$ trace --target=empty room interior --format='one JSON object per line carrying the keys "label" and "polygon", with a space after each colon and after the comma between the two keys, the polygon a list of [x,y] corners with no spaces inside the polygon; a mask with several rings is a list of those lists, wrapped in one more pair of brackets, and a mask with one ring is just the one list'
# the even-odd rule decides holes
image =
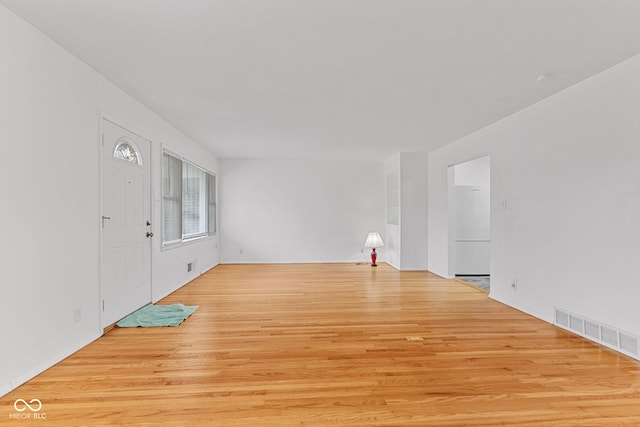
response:
{"label": "empty room interior", "polygon": [[[0,340],[0,425],[83,426],[103,425],[344,426],[531,426],[640,425],[640,290],[633,267],[640,256],[640,2],[629,0],[344,0],[165,0],[0,0],[0,174],[3,184],[0,294],[3,304]],[[152,304],[195,307],[179,326],[121,327],[116,324]]]}

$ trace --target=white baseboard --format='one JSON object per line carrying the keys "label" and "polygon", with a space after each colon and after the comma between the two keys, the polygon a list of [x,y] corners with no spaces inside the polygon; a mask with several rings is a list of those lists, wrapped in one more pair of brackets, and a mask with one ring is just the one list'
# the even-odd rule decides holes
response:
{"label": "white baseboard", "polygon": [[553,324],[553,319],[549,319],[548,316],[544,316],[543,314],[522,306],[506,299],[502,299],[490,293],[488,297],[493,300],[516,310],[533,317],[548,323]]}
{"label": "white baseboard", "polygon": [[385,262],[390,266],[394,268],[395,270],[400,271],[400,266],[396,264],[389,261],[383,261]]}
{"label": "white baseboard", "polygon": [[211,265],[206,267],[202,270],[200,274],[202,275],[209,271],[210,270],[214,268],[218,265],[220,265],[217,263],[215,263]]}
{"label": "white baseboard", "polygon": [[182,287],[186,285],[192,281],[199,276],[196,276],[178,284],[174,287],[158,295],[153,295],[152,302],[154,304],[168,296]]}
{"label": "white baseboard", "polygon": [[0,387],[0,397],[1,397],[9,393],[12,389],[11,388],[11,384],[9,383],[5,383],[7,384],[1,384]]}
{"label": "white baseboard", "polygon": [[179,283],[175,286],[167,291],[164,292],[158,295],[153,295],[152,302],[154,304],[168,296],[199,277],[218,265],[220,265],[217,263],[205,268],[201,273],[195,276],[189,278],[184,281]]}
{"label": "white baseboard", "polygon": [[20,386],[63,360],[102,336],[101,332],[97,332],[90,336],[85,340],[69,347],[65,351],[50,359],[46,362],[35,368],[17,377],[10,382],[6,390],[4,386],[0,388],[0,395],[4,395]]}

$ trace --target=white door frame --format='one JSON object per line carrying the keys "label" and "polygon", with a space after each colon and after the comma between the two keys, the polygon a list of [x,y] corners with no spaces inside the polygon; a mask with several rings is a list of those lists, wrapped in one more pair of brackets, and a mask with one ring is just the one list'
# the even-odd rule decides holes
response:
{"label": "white door frame", "polygon": [[[152,233],[155,228],[153,204],[154,185],[153,174],[153,160],[155,152],[152,139],[146,136],[141,132],[117,118],[103,111],[100,111],[99,118],[99,133],[98,137],[99,153],[98,157],[99,173],[99,208],[98,219],[99,241],[98,297],[97,305],[98,311],[98,327],[101,334],[104,332],[102,303],[103,299],[103,243],[104,243],[102,222],[103,208],[103,194],[104,170],[103,163],[105,147],[103,143],[104,127],[104,121],[108,121],[148,141],[149,143],[149,158],[146,165],[149,169],[149,208]],[[148,239],[150,247],[149,250],[149,266],[150,290],[149,301],[152,301],[153,273],[152,264],[153,266],[153,239]]]}

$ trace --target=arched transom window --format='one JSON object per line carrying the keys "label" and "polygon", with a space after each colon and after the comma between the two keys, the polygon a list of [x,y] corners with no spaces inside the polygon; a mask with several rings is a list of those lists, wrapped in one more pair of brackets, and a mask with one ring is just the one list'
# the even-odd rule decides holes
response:
{"label": "arched transom window", "polygon": [[117,143],[113,154],[114,158],[142,166],[142,158],[140,153],[137,148],[133,142],[126,138],[120,138]]}

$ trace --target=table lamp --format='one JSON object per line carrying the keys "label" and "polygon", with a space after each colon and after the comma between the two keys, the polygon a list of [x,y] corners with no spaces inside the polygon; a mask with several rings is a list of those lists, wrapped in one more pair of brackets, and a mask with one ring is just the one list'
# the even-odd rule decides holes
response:
{"label": "table lamp", "polygon": [[372,260],[371,267],[377,267],[376,260],[377,258],[376,247],[380,247],[384,246],[384,244],[379,233],[377,232],[372,232],[368,234],[365,244],[365,247],[372,248],[371,257],[371,262]]}

